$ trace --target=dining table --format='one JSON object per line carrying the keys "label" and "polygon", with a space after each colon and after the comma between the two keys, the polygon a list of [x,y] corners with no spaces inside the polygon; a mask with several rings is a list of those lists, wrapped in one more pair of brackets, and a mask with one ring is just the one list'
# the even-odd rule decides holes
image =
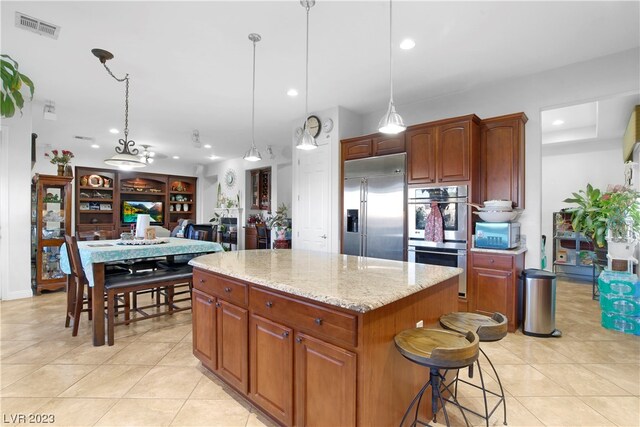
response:
{"label": "dining table", "polygon": [[[94,346],[101,346],[105,344],[105,316],[98,314],[105,312],[104,290],[105,280],[105,263],[114,262],[125,262],[139,259],[150,258],[219,252],[224,250],[220,244],[215,242],[170,237],[159,239],[154,242],[111,240],[78,241],[81,262],[92,293],[92,308],[93,316],[92,329]],[[60,266],[62,271],[68,275],[72,274],[65,244],[60,247]]]}

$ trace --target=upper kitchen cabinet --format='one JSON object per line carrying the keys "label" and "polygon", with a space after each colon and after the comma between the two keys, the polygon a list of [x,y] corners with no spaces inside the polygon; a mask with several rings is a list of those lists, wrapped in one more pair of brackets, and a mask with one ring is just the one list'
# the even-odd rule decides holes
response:
{"label": "upper kitchen cabinet", "polygon": [[420,184],[442,182],[458,182],[471,180],[472,172],[472,150],[477,145],[479,138],[479,118],[473,115],[413,126],[406,131],[408,162],[408,184]]}
{"label": "upper kitchen cabinet", "polygon": [[369,157],[400,153],[405,153],[405,140],[404,133],[394,135],[390,135],[376,134],[344,140],[342,142],[342,161]]}
{"label": "upper kitchen cabinet", "polygon": [[493,200],[512,200],[515,207],[525,208],[525,124],[528,119],[524,112],[483,120],[481,127],[480,154],[480,199],[476,201]]}

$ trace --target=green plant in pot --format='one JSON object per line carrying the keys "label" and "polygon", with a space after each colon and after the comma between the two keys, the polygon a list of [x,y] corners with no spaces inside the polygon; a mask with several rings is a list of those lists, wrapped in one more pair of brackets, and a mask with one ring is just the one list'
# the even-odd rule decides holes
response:
{"label": "green plant in pot", "polygon": [[287,231],[290,231],[289,223],[289,219],[287,217],[288,208],[283,202],[278,208],[274,216],[267,221],[267,226],[276,230],[276,236],[277,240],[285,240]]}
{"label": "green plant in pot", "polygon": [[579,206],[565,209],[572,214],[572,225],[574,230],[582,233],[591,238],[595,246],[602,248],[608,242],[610,247],[618,248],[620,244],[626,246],[628,251],[633,252],[637,238],[640,234],[640,207],[638,203],[639,192],[623,185],[609,186],[605,193],[589,184],[585,190],[581,190],[577,193],[573,193],[573,197],[565,199],[564,202],[577,204]]}
{"label": "green plant in pot", "polygon": [[21,91],[23,85],[28,87],[30,92],[30,99],[33,99],[34,89],[33,82],[25,75],[19,72],[19,64],[9,56],[5,54],[0,54],[0,73],[2,81],[1,92],[0,109],[1,117],[11,118],[15,114],[16,106],[22,115],[22,109],[24,105],[24,98]]}

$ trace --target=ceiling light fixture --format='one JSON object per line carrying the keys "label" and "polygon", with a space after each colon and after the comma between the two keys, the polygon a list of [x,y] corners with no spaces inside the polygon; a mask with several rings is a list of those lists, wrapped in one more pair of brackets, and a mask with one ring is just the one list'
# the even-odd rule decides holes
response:
{"label": "ceiling light fixture", "polygon": [[148,145],[142,145],[140,146],[144,149],[143,150],[140,155],[141,160],[148,164],[149,164],[153,163],[154,159],[156,153],[152,151],[149,150],[150,146]]}
{"label": "ceiling light fixture", "polygon": [[115,128],[112,128],[108,131],[112,134],[118,134],[119,132],[119,130]]}
{"label": "ceiling light fixture", "polygon": [[205,144],[203,147],[207,149],[209,149],[213,147],[209,144]]}
{"label": "ceiling light fixture", "polygon": [[414,48],[416,44],[414,40],[407,38],[408,39],[404,39],[400,44],[399,47],[404,50],[409,50]]}
{"label": "ceiling light fixture", "polygon": [[564,120],[558,119],[554,121],[553,120],[552,125],[557,126],[561,125],[565,123]]}
{"label": "ceiling light fixture", "polygon": [[93,144],[92,143],[91,148],[97,149],[101,147],[97,144]]}
{"label": "ceiling light fixture", "polygon": [[306,122],[308,115],[308,85],[309,55],[309,9],[315,5],[315,0],[300,0],[300,4],[306,9],[306,57],[305,80],[305,117],[304,115],[305,125],[303,131],[300,135],[296,145],[296,149],[307,150],[311,150],[318,147],[316,140],[312,136],[306,126]]}
{"label": "ceiling light fixture", "polygon": [[401,116],[396,111],[393,98],[393,65],[392,52],[393,48],[392,41],[392,1],[390,0],[389,3],[389,67],[390,99],[387,111],[380,121],[378,130],[382,133],[389,134],[396,134],[404,131],[406,127]]}
{"label": "ceiling light fixture", "polygon": [[176,159],[180,159],[180,156],[175,155],[173,156],[172,157],[172,158],[178,160]]}
{"label": "ceiling light fixture", "polygon": [[298,96],[298,91],[295,89],[292,88],[287,91],[287,95],[291,97],[295,97]]}
{"label": "ceiling light fixture", "polygon": [[100,49],[92,49],[92,52],[100,61],[109,74],[118,82],[125,82],[125,115],[124,138],[117,141],[122,147],[115,147],[116,155],[104,161],[107,165],[129,168],[134,168],[145,167],[146,163],[137,157],[139,150],[135,148],[130,148],[136,145],[134,141],[128,139],[128,123],[129,101],[129,77],[126,73],[124,78],[120,79],[115,76],[107,66],[105,62],[115,57],[110,52]]}
{"label": "ceiling light fixture", "polygon": [[251,148],[247,151],[242,159],[254,162],[262,159],[261,155],[257,149],[255,143],[255,73],[256,75],[255,69],[256,59],[255,61],[256,43],[261,40],[261,36],[255,33],[251,33],[248,37],[253,44],[253,66],[252,107],[252,144]]}

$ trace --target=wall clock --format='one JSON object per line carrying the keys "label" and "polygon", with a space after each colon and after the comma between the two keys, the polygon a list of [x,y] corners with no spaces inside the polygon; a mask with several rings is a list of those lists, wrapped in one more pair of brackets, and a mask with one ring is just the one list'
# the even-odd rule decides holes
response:
{"label": "wall clock", "polygon": [[225,174],[225,178],[224,178],[226,186],[230,188],[231,188],[235,185],[236,177],[234,170],[230,169],[228,169]]}
{"label": "wall clock", "polygon": [[307,118],[307,119],[305,123],[305,127],[309,132],[312,137],[315,138],[319,135],[321,128],[321,123],[318,117],[313,115],[312,115]]}
{"label": "wall clock", "polygon": [[322,130],[326,133],[330,133],[333,128],[334,124],[332,119],[328,119],[324,121],[322,125]]}

